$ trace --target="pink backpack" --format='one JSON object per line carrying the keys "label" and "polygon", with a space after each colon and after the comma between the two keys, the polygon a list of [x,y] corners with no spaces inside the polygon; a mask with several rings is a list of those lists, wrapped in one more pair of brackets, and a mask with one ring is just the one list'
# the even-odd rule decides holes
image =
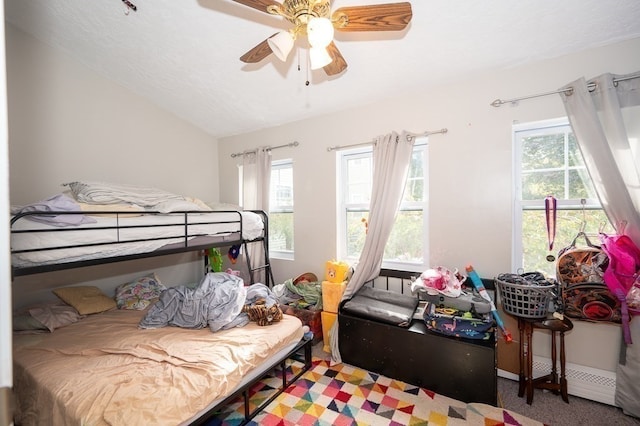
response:
{"label": "pink backpack", "polygon": [[621,302],[622,323],[624,339],[626,344],[632,344],[629,327],[629,314],[639,314],[637,301],[634,297],[638,292],[633,290],[640,289],[640,250],[627,235],[611,235],[601,234],[600,239],[602,244],[602,248],[609,257],[609,265],[603,275],[605,283],[610,290]]}

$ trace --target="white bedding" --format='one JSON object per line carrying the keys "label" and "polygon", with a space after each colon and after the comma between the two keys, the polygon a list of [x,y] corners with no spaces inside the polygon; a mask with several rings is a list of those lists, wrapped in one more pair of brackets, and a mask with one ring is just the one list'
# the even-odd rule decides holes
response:
{"label": "white bedding", "polygon": [[[225,236],[240,230],[240,218],[242,218],[243,239],[251,240],[261,236],[264,226],[261,216],[252,212],[213,212],[189,213],[185,221],[185,215],[180,213],[117,217],[93,216],[98,222],[74,227],[61,228],[21,218],[12,226],[12,230],[38,230],[32,233],[12,233],[11,242],[11,252],[36,248],[49,248],[50,250],[16,253],[12,255],[13,266],[18,267],[56,263],[61,261],[70,262],[133,254],[153,251],[168,244],[185,242],[185,222],[189,240],[201,235]],[[84,245],[84,247],[64,248],[54,248],[75,245]],[[135,242],[136,239],[163,238],[151,240]],[[157,227],[148,227],[144,225],[166,225]],[[102,243],[114,243],[106,245],[89,245]]]}

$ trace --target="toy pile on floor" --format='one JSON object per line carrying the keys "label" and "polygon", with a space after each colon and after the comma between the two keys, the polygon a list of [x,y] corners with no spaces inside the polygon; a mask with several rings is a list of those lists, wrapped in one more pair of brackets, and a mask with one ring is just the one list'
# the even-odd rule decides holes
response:
{"label": "toy pile on floor", "polygon": [[313,334],[313,344],[317,344],[320,340],[324,340],[324,350],[330,353],[328,333],[337,317],[338,307],[347,283],[351,269],[348,264],[334,260],[326,262],[324,280],[320,281],[314,273],[306,272],[293,279],[288,279],[284,283],[274,286],[273,291],[279,301],[281,309],[284,313],[298,317],[304,324],[308,326]]}
{"label": "toy pile on floor", "polygon": [[321,313],[323,308],[322,303],[322,289],[321,284],[315,274],[308,272],[298,276],[294,279],[288,279],[284,283],[274,286],[273,291],[279,301],[280,307],[283,313],[298,317],[304,325],[308,326],[312,335],[313,344],[318,343],[323,338],[322,328]]}

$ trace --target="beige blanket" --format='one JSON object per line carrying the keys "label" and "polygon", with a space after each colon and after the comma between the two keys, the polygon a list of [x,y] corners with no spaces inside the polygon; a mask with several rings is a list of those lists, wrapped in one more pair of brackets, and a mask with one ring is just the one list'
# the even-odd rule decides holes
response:
{"label": "beige blanket", "polygon": [[17,402],[16,423],[24,425],[176,425],[200,413],[209,403],[230,393],[246,374],[286,345],[299,341],[302,336],[301,321],[286,314],[281,322],[263,328],[251,323],[244,327],[213,333],[207,329],[194,330],[172,327],[142,330],[136,327],[144,311],[115,310],[94,315],[49,334],[25,335],[14,335],[14,390]]}

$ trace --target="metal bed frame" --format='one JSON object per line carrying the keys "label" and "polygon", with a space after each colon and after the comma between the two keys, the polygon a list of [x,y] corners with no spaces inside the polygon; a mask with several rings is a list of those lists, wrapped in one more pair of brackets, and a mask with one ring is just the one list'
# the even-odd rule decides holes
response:
{"label": "metal bed frame", "polygon": [[[216,417],[224,407],[235,401],[238,397],[242,396],[244,408],[244,419],[238,424],[241,426],[248,423],[299,378],[312,367],[312,340],[306,340],[302,339],[293,350],[281,359],[276,361],[262,374],[254,380],[241,387],[227,397],[221,402],[212,408],[205,414],[190,424],[195,426],[204,424]],[[282,372],[282,384],[271,396],[252,411],[250,409],[250,392],[251,388],[275,369],[280,368]],[[287,379],[286,368],[286,362],[290,359],[303,363],[303,368],[291,377]]]}
{"label": "metal bed frame", "polygon": [[[65,232],[72,232],[77,233],[100,230],[113,230],[118,237],[117,241],[102,243],[94,243],[50,246],[45,248],[33,248],[21,250],[11,249],[11,254],[37,252],[51,250],[94,247],[97,249],[116,244],[132,244],[147,241],[167,241],[178,237],[183,240],[179,243],[169,244],[153,251],[122,255],[105,257],[94,259],[25,266],[12,266],[12,277],[125,261],[208,249],[214,247],[241,245],[246,249],[249,244],[256,243],[262,244],[264,249],[264,256],[259,265],[253,265],[248,255],[248,250],[245,250],[251,283],[254,284],[254,272],[266,269],[266,284],[271,287],[274,283],[272,272],[269,265],[268,228],[268,217],[265,211],[259,210],[249,210],[260,215],[264,225],[262,236],[252,240],[243,240],[243,226],[241,213],[237,211],[214,211],[210,212],[194,211],[182,211],[162,215],[171,217],[175,219],[168,223],[145,225],[128,225],[120,224],[119,218],[131,215],[131,212],[87,211],[81,213],[85,215],[109,215],[116,216],[116,224],[112,226],[93,227],[89,228],[80,227],[76,228],[66,227],[45,230],[52,233]],[[135,230],[158,227],[176,227],[177,225],[183,228],[182,234],[178,236],[144,238],[120,241],[120,232],[126,230]],[[238,231],[221,235],[206,235],[192,232],[189,227],[193,225],[189,219],[196,215],[200,218],[196,225],[229,224],[238,224]],[[44,229],[34,229],[20,230],[14,229],[14,225],[19,221],[28,219],[33,216],[42,216],[44,212],[23,212],[13,216],[10,222],[10,231],[12,235],[44,232]],[[237,214],[237,219],[220,221],[215,219],[218,213]],[[69,211],[50,212],[46,215],[78,215],[78,212]],[[147,216],[161,215],[161,212],[135,212]],[[202,219],[204,213],[211,217],[204,221]]]}
{"label": "metal bed frame", "polygon": [[[225,223],[239,223],[239,231],[221,237],[213,238],[200,234],[194,234],[189,232],[189,216],[197,214],[201,219],[203,211],[184,211],[171,213],[177,218],[175,222],[157,225],[144,225],[83,228],[63,228],[50,230],[46,232],[81,232],[85,230],[112,229],[116,232],[128,228],[141,228],[159,226],[183,226],[182,242],[170,244],[153,251],[119,256],[113,256],[95,259],[19,267],[12,266],[12,277],[29,275],[96,265],[209,249],[213,247],[240,245],[244,247],[246,261],[252,285],[254,284],[254,272],[265,271],[266,286],[273,287],[274,279],[269,260],[268,231],[268,215],[263,210],[249,210],[261,216],[264,224],[262,236],[252,240],[242,239],[242,215],[236,211],[212,212],[211,221],[197,221],[198,225]],[[241,425],[248,423],[253,418],[311,367],[311,350],[312,340],[302,340],[291,351],[271,364],[259,376],[239,388],[191,424],[196,425],[203,424],[219,413],[221,408],[236,400],[239,396],[243,396],[245,418]],[[254,410],[250,411],[249,389],[278,367],[282,369],[282,386],[267,400]],[[134,243],[148,240],[146,238],[106,243],[95,243],[22,250],[11,250],[11,254],[15,253],[83,247],[98,247],[111,244]],[[12,227],[19,220],[24,220],[33,215],[42,215],[44,212],[25,212],[15,215],[11,220],[11,234],[34,232],[42,232],[42,230],[17,230]],[[262,244],[264,256],[259,265],[253,265],[249,255],[248,245],[254,243]],[[286,362],[290,359],[302,362],[303,366],[299,372],[287,379]],[[80,214],[89,215],[130,215],[130,212],[97,211],[91,212],[85,211]],[[237,220],[215,221],[215,213],[237,213]],[[78,212],[60,211],[62,212],[45,212],[51,215],[79,214]],[[167,240],[176,236],[152,238],[158,240]],[[156,212],[141,212],[150,215],[157,215],[162,213]],[[205,271],[207,267],[208,258],[204,255]]]}

